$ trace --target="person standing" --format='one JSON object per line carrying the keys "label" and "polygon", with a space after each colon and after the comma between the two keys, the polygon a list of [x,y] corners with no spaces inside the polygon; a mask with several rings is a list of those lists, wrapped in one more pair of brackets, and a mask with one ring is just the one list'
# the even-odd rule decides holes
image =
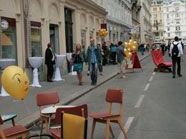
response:
{"label": "person standing", "polygon": [[104,56],[103,54],[103,60],[102,64],[104,65],[108,64],[109,54],[109,50],[106,44],[106,42],[103,42],[102,47],[103,52]]}
{"label": "person standing", "polygon": [[96,47],[94,43],[94,39],[91,39],[90,41],[90,45],[87,50],[87,55],[88,69],[90,73],[91,80],[91,82],[92,80],[91,85],[96,85],[97,83],[97,74],[98,62],[100,59],[99,52],[97,51],[99,51],[97,47]]}
{"label": "person standing", "polygon": [[177,73],[178,77],[182,77],[181,70],[181,55],[183,55],[183,50],[181,44],[179,42],[179,38],[176,36],[173,43],[171,44],[169,53],[172,59],[173,69],[172,74],[174,75],[171,77],[175,78],[176,70],[176,63],[177,65]]}
{"label": "person standing", "polygon": [[72,55],[72,61],[71,59],[73,66],[74,66],[73,71],[76,71],[77,72],[77,76],[79,83],[79,85],[82,85],[82,73],[83,69],[84,55],[82,51],[81,50],[81,45],[79,44],[77,44],[75,50],[75,51]]}
{"label": "person standing", "polygon": [[52,82],[53,72],[54,74],[54,69],[53,65],[55,64],[55,56],[52,49],[52,45],[49,43],[48,42],[47,48],[45,52],[45,63],[47,66],[47,80],[48,82]]}
{"label": "person standing", "polygon": [[122,43],[120,40],[118,43],[117,52],[116,50],[117,54],[117,62],[119,63],[120,71],[120,78],[125,78],[126,77],[125,74],[125,60],[124,47],[123,48]]}
{"label": "person standing", "polygon": [[98,57],[98,68],[100,75],[104,75],[103,74],[102,72],[103,72],[102,59],[102,55],[103,51],[102,53],[101,43],[98,43],[97,46],[99,59]]}
{"label": "person standing", "polygon": [[116,45],[112,43],[111,42],[110,48],[111,56],[112,64],[116,64]]}

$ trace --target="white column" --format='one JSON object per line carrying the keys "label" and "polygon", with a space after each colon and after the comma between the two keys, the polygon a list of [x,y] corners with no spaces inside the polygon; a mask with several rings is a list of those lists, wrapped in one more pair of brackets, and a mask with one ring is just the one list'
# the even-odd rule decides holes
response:
{"label": "white column", "polygon": [[87,47],[86,45],[87,48],[90,44],[90,29],[89,22],[90,18],[88,12],[86,15],[87,22],[86,27],[86,43]]}
{"label": "white column", "polygon": [[59,27],[59,40],[60,50],[60,54],[65,54],[66,52],[66,46],[65,31],[65,23],[64,8],[64,3],[61,2],[60,5],[60,12]]}
{"label": "white column", "polygon": [[21,21],[22,19],[20,14],[18,17],[17,15],[16,22],[16,34],[17,42],[16,40],[17,44],[17,58],[18,66],[24,67],[24,66],[25,61],[23,53],[25,52],[24,45],[23,46],[24,42],[24,33],[22,29],[23,29],[24,23],[23,25]]}
{"label": "white column", "polygon": [[75,23],[74,30],[74,42],[77,43],[81,43],[81,27],[80,23],[81,25],[80,20],[80,12],[77,8],[77,10],[75,10],[74,14],[76,15],[74,16],[75,18],[74,22],[75,20],[74,25]]}

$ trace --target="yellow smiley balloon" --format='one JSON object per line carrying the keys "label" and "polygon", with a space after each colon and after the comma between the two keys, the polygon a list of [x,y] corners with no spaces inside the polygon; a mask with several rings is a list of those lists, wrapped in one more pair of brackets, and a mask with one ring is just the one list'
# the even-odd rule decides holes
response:
{"label": "yellow smiley balloon", "polygon": [[21,100],[22,100],[28,95],[29,87],[29,80],[26,73],[25,72],[22,68],[15,66],[8,66],[3,72],[1,79],[2,85],[9,95],[16,99]]}

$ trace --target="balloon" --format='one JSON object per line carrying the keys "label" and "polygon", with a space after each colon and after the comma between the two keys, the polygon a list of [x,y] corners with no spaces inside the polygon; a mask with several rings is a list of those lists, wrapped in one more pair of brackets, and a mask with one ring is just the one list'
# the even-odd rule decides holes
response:
{"label": "balloon", "polygon": [[8,66],[3,72],[1,79],[2,85],[9,95],[16,99],[21,100],[22,100],[28,95],[29,87],[29,80],[26,73],[25,72],[22,68],[15,66]]}

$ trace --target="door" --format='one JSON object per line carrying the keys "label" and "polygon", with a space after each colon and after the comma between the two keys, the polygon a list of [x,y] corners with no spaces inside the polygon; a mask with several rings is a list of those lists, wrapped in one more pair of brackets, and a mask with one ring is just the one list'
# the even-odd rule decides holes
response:
{"label": "door", "polygon": [[59,48],[59,30],[58,25],[52,24],[50,24],[50,43],[52,44],[54,52],[57,54],[60,54],[59,51],[60,53]]}

